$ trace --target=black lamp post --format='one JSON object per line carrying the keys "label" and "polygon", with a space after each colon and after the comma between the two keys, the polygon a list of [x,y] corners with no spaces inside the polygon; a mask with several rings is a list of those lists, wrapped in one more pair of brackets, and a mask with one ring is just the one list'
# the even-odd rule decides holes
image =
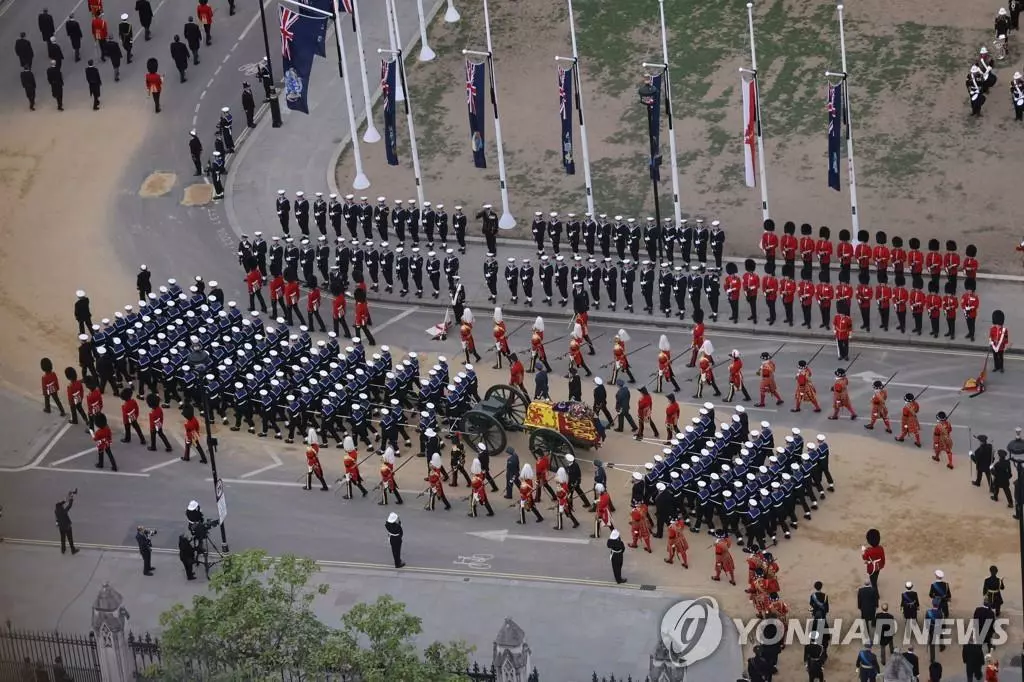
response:
{"label": "black lamp post", "polygon": [[[1024,486],[1016,486],[1015,513],[1018,523],[1020,549],[1019,547],[1021,575],[1021,582],[1022,595],[1024,595],[1024,502],[1020,498],[1019,492]],[[1015,452],[1011,450],[1010,457],[1016,468],[1017,476],[1018,481],[1024,480],[1020,477],[1024,476],[1024,452]]]}
{"label": "black lamp post", "polygon": [[[216,457],[217,440],[212,434],[212,407],[209,394],[205,383],[198,387],[202,398],[204,424],[206,432],[206,442],[210,460],[211,469],[216,501],[218,494],[219,478],[217,470]],[[188,362],[198,376],[202,377],[207,383],[216,379],[214,375],[205,373],[212,364],[212,358],[207,351],[197,347],[188,357]],[[222,545],[222,551],[225,553],[229,552],[229,548],[226,533],[225,523],[219,523]]]}
{"label": "black lamp post", "polygon": [[[650,151],[650,160],[649,169],[654,198],[655,218],[655,224],[661,228],[662,222],[661,218],[659,192],[659,174],[658,169],[661,163],[661,157],[656,141],[658,137],[658,132],[655,128],[655,110],[658,105],[658,90],[649,83],[644,82],[639,88],[638,92],[640,103],[646,107],[649,131]],[[659,258],[660,257],[661,241],[659,238],[658,243]]]}
{"label": "black lamp post", "polygon": [[[266,15],[263,0],[257,0],[259,6],[265,50],[266,66],[270,82],[269,89],[269,103],[272,120],[272,127],[277,128],[282,127],[282,118],[276,85],[273,74],[272,63],[270,52],[270,45],[267,27]],[[212,449],[211,451],[211,462],[212,460]]]}

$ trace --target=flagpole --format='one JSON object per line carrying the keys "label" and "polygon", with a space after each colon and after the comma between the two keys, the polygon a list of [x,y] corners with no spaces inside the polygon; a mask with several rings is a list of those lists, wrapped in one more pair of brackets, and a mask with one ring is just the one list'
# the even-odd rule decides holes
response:
{"label": "flagpole", "polygon": [[445,21],[448,23],[454,23],[460,21],[460,15],[455,6],[453,0],[447,0],[447,9],[445,15]]}
{"label": "flagpole", "polygon": [[576,91],[575,96],[579,122],[584,168],[585,188],[588,210],[591,217],[596,216],[588,143],[583,106],[581,78],[579,71],[580,66],[578,53],[572,0],[567,0],[573,62],[574,62],[573,75],[576,82]]}
{"label": "flagpole", "polygon": [[[397,54],[401,51],[400,41],[397,35],[397,26],[391,15],[390,6],[390,0],[385,0],[386,20],[388,32],[390,51],[393,54]],[[399,77],[396,84],[395,101],[400,102],[405,100],[404,87]]]}
{"label": "flagpole", "polygon": [[362,30],[357,7],[361,0],[351,0],[357,47],[360,69],[361,81],[364,99],[366,122],[367,126],[363,136],[363,141],[371,144],[381,141],[381,136],[375,126],[372,111],[372,102],[369,89],[366,63],[363,43]]}
{"label": "flagpole", "polygon": [[854,157],[854,146],[852,128],[852,122],[850,106],[850,92],[848,76],[845,42],[843,10],[843,4],[838,4],[837,8],[841,48],[841,65],[845,87],[844,105],[846,117],[847,147],[849,170],[849,185],[851,209],[852,233],[855,239],[860,230],[856,184],[856,179]]}
{"label": "flagpole", "polygon": [[[509,197],[500,121],[497,103],[496,80],[493,59],[493,48],[489,15],[488,0],[483,0],[483,4],[489,73],[491,90],[491,98],[494,117],[495,140],[497,150],[499,169],[499,181],[503,212],[499,222],[499,229],[509,229],[515,227],[516,222],[509,209]],[[464,55],[469,51],[463,50]]]}
{"label": "flagpole", "polygon": [[[414,125],[413,113],[407,90],[404,105],[407,121],[410,140],[410,151],[412,158],[418,205],[423,206],[425,200],[420,163]],[[398,74],[402,89],[406,91],[407,86],[403,52],[399,50],[394,53],[397,61]],[[395,39],[400,41],[397,22],[397,13],[393,0],[386,0],[386,8],[395,33]]]}
{"label": "flagpole", "polygon": [[360,145],[351,89],[351,81],[343,39],[341,24],[341,16],[338,3],[334,2],[335,31],[337,43],[341,57],[342,71],[350,76],[342,78],[344,87],[347,111],[349,119],[351,142],[356,174],[352,184],[353,189],[361,190],[370,187],[370,182],[364,171],[361,155]]}
{"label": "flagpole", "polygon": [[676,143],[674,131],[673,117],[671,109],[671,89],[668,63],[670,63],[667,42],[667,33],[665,17],[664,0],[659,0],[659,4],[661,28],[661,37],[663,52],[663,61],[666,66],[665,71],[665,86],[666,102],[668,110],[667,116],[668,122],[673,194],[674,218],[677,228],[681,225],[682,217],[680,198],[680,184],[677,158]]}
{"label": "flagpole", "polygon": [[418,59],[421,62],[427,62],[431,61],[435,58],[436,54],[430,47],[428,43],[427,28],[423,4],[423,0],[417,0],[417,9],[421,42],[421,47]]}
{"label": "flagpole", "polygon": [[770,217],[766,176],[766,165],[764,151],[763,134],[761,116],[757,61],[753,17],[753,2],[747,2],[748,22],[750,41],[752,75],[755,85],[755,108],[757,119],[756,133],[759,174],[763,219],[767,221]]}

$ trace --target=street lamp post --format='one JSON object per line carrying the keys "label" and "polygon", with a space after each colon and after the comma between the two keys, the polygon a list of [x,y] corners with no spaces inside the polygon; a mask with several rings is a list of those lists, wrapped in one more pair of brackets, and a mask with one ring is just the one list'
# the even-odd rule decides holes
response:
{"label": "street lamp post", "polygon": [[270,45],[267,27],[266,15],[263,0],[257,0],[259,7],[265,50],[266,64],[270,81],[270,97],[269,104],[272,121],[272,127],[277,128],[282,127],[282,119],[276,84],[274,79],[271,56],[270,55]]}
{"label": "street lamp post", "polygon": [[[1020,545],[1019,550],[1021,574],[1021,594],[1024,595],[1024,505],[1019,494],[1015,500],[1015,515],[1018,521],[1019,541]],[[1020,478],[1024,475],[1024,453],[1020,452],[1010,452],[1010,460],[1015,464],[1017,473],[1018,480],[1024,480]],[[1023,485],[1015,492],[1019,492]]]}
{"label": "street lamp post", "polygon": [[[212,374],[205,374],[206,370],[214,363],[209,353],[198,346],[188,357],[188,362],[196,372],[197,376],[202,376],[206,383],[199,387],[202,400],[204,424],[206,432],[206,442],[209,456],[215,495],[215,500],[219,501],[219,479],[216,462],[216,450],[218,443],[217,439],[212,435],[212,407],[206,385],[217,378]],[[224,520],[219,525],[223,552],[228,554],[229,548]]]}
{"label": "street lamp post", "polygon": [[[655,128],[655,109],[658,105],[658,91],[649,83],[643,83],[638,90],[640,103],[646,107],[649,131],[650,151],[650,162],[649,169],[654,198],[655,218],[655,224],[660,227],[662,223],[661,218],[659,192],[659,177],[658,168],[661,162],[661,156],[657,147],[658,132]],[[658,256],[660,259],[661,241],[659,238],[657,247],[659,252]]]}

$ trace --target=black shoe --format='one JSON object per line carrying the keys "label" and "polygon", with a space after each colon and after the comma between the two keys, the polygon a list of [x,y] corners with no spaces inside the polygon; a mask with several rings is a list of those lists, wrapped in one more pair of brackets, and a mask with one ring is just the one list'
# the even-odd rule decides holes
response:
{"label": "black shoe", "polygon": [[81,551],[77,548],[73,547],[71,549],[71,554],[74,555],[80,552]]}

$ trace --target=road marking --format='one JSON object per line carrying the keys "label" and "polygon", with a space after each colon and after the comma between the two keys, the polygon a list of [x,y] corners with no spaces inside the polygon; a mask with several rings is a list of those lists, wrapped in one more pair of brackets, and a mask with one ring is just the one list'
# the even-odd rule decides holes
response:
{"label": "road marking", "polygon": [[457,560],[453,561],[453,565],[464,566],[474,569],[481,570],[490,570],[491,566],[490,561],[494,559],[493,555],[483,554],[474,554],[476,555],[465,556],[459,555]]}
{"label": "road marking", "polygon": [[245,473],[240,476],[241,479],[248,479],[263,473],[277,468],[283,465],[279,460],[274,463],[260,468],[256,470]]}
{"label": "road marking", "polygon": [[209,89],[212,85],[214,82],[214,77],[211,77],[208,82],[206,88]]}
{"label": "road marking", "polygon": [[146,473],[171,465],[181,461],[180,457],[175,457],[175,458],[150,466],[141,470],[142,473]]}
{"label": "road marking", "polygon": [[8,11],[9,11],[10,7],[14,4],[15,0],[10,0],[2,7],[0,7],[0,18]]}
{"label": "road marking", "polygon": [[[225,55],[224,59],[222,60],[222,64],[226,64],[229,60],[231,57],[230,50],[229,53]],[[232,50],[234,49],[233,47]],[[219,68],[218,71],[220,70]]]}
{"label": "road marking", "polygon": [[114,471],[96,468],[92,469],[53,468],[49,467],[36,466],[31,468],[43,471],[94,474],[136,477],[150,477],[149,473],[141,473]]}
{"label": "road marking", "polygon": [[590,540],[578,538],[564,538],[541,536],[531,536],[511,534],[506,530],[496,530],[492,531],[469,532],[466,534],[480,538],[500,542],[504,542],[507,540],[516,540],[564,544],[586,545],[590,544]]}
{"label": "road marking", "polygon": [[204,89],[201,93],[199,97],[200,102],[205,96],[207,91]]}
{"label": "road marking", "polygon": [[[302,483],[297,481],[272,481],[250,480],[242,478],[235,479],[231,478],[221,478],[225,483],[240,484],[247,484],[273,486],[292,487],[297,487],[302,485]],[[213,478],[206,478],[206,482],[212,482]]]}
{"label": "road marking", "polygon": [[[198,114],[198,113],[200,109],[200,105],[197,103],[196,107],[195,105],[194,113]],[[195,120],[195,119],[196,118],[192,119]]]}
{"label": "road marking", "polygon": [[413,307],[375,327],[372,331],[376,331],[378,332],[391,325],[414,314],[420,310],[418,307]]}
{"label": "road marking", "polygon": [[22,472],[39,466],[45,459],[56,445],[72,426],[70,423],[65,423],[61,428],[50,440],[33,462],[27,465],[21,467],[9,469],[0,469],[0,473],[5,472]]}
{"label": "road marking", "polygon": [[96,453],[96,448],[93,447],[55,461],[48,464],[49,467],[54,467],[92,453]]}
{"label": "road marking", "polygon": [[[774,413],[780,412],[775,408],[763,408],[751,406],[744,404],[742,405],[746,411],[754,411]],[[703,407],[705,401],[698,402],[698,401],[676,401],[680,404],[699,407]]]}
{"label": "road marking", "polygon": [[[214,73],[214,77],[216,77],[222,69],[223,68],[223,64],[217,67]],[[209,85],[212,85],[213,81],[212,77]]]}
{"label": "road marking", "polygon": [[[72,15],[77,10],[84,0],[79,0],[74,6],[71,11],[55,28],[55,35],[63,28],[68,20]],[[88,31],[84,31],[84,33],[88,34]]]}
{"label": "road marking", "polygon": [[[138,36],[140,32],[144,34],[144,30],[140,25],[139,29],[133,30],[132,40],[135,41]],[[166,1],[167,0],[161,0],[156,6],[153,10],[154,17]]]}

